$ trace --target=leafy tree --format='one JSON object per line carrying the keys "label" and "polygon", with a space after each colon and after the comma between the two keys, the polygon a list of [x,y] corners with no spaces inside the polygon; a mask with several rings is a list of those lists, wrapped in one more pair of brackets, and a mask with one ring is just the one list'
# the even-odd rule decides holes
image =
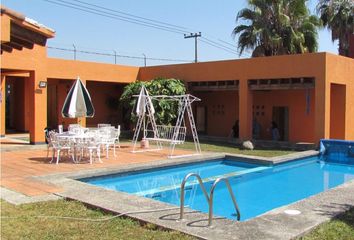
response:
{"label": "leafy tree", "polygon": [[249,7],[239,11],[237,15],[236,21],[243,20],[246,22],[236,26],[233,31],[234,38],[238,34],[238,48],[240,55],[247,49],[253,50],[252,57],[262,56],[268,56],[288,54],[293,54],[309,52],[316,52],[318,47],[317,38],[317,27],[321,24],[316,16],[310,15],[306,4],[307,0],[248,0]]}
{"label": "leafy tree", "polygon": [[[137,81],[126,86],[121,96],[120,101],[127,107],[134,111],[137,100],[137,98],[132,96],[140,94],[141,85],[144,85],[149,93],[149,95],[166,95],[170,96],[175,95],[182,95],[186,93],[186,89],[184,84],[181,80],[175,79],[156,78],[151,81],[145,82],[141,81]],[[160,99],[159,101],[153,100],[153,104],[155,109],[155,117],[157,124],[161,124],[168,125],[174,124],[177,117],[178,109],[178,102],[165,99]],[[136,117],[133,111],[131,112],[133,113],[130,117],[132,121],[136,121]]]}
{"label": "leafy tree", "polygon": [[332,30],[332,41],[339,40],[339,54],[345,56],[349,56],[349,44],[350,38],[354,33],[354,0],[320,0],[317,6],[317,11],[324,26]]}

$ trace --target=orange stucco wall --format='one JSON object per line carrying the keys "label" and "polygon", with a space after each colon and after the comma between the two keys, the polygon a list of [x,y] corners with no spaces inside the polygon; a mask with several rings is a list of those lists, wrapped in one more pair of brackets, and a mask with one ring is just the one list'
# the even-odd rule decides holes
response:
{"label": "orange stucco wall", "polygon": [[[326,54],[326,76],[327,80],[326,91],[329,96],[331,89],[331,84],[338,84],[345,85],[345,107],[345,125],[345,139],[354,140],[354,87],[354,59],[330,54]],[[328,106],[326,113],[326,117],[330,118],[330,109]],[[330,102],[330,96],[328,99]]]}
{"label": "orange stucco wall", "polygon": [[345,122],[346,94],[346,86],[344,85],[331,83],[330,88],[330,138],[333,139],[341,139],[345,138],[345,128],[346,126]]}
{"label": "orange stucco wall", "polygon": [[[316,141],[314,128],[315,124],[315,114],[314,107],[315,109],[314,89],[308,90],[302,89],[300,90],[285,90],[263,91],[255,91],[253,94],[254,97],[253,102],[253,107],[254,115],[261,127],[260,139],[271,139],[271,134],[270,130],[272,118],[272,107],[287,107],[289,111],[289,140],[295,142],[303,141],[314,142]],[[307,103],[307,98],[310,101]],[[309,105],[307,109],[307,104]]]}
{"label": "orange stucco wall", "polygon": [[[288,56],[265,57],[250,59],[198,63],[194,64],[187,64],[160,66],[141,68],[138,78],[142,80],[148,80],[157,77],[169,77],[179,78],[187,82],[204,81],[239,80],[239,98],[238,105],[234,108],[239,110],[240,130],[240,138],[249,140],[252,136],[252,111],[253,101],[257,101],[258,93],[253,92],[248,89],[248,80],[255,79],[289,78],[296,77],[315,77],[316,91],[312,92],[312,104],[316,103],[312,112],[312,120],[305,120],[312,122],[310,133],[303,133],[295,128],[289,136],[289,140],[296,141],[302,139],[302,141],[310,141],[319,139],[329,135],[329,119],[325,117],[325,111],[329,104],[326,100],[327,95],[324,90],[326,85],[326,70],[325,72],[326,53],[319,53],[315,54],[308,54]],[[278,97],[277,101],[280,104],[287,101],[288,97],[285,93],[282,97]],[[300,95],[295,94],[291,96],[293,102],[303,99]],[[296,116],[292,121],[301,123],[301,119]],[[268,97],[258,101],[268,101]],[[273,94],[281,94],[284,92],[280,91]],[[227,130],[222,130],[224,134]],[[213,101],[211,99],[206,101]]]}
{"label": "orange stucco wall", "polygon": [[83,80],[103,82],[129,83],[135,81],[137,77],[139,71],[138,67],[125,66],[121,65],[98,63],[92,62],[88,62],[69,60],[58,59],[52,58],[47,58],[47,78],[66,79],[75,79],[79,76]]}
{"label": "orange stucco wall", "polygon": [[10,40],[10,17],[5,15],[3,16],[1,16],[1,22],[0,20],[1,28],[1,43],[5,42],[9,42]]}
{"label": "orange stucco wall", "polygon": [[209,135],[214,136],[227,137],[229,134],[231,129],[235,122],[238,118],[238,93],[235,91],[218,91],[214,92],[194,92],[193,94],[201,99],[203,101],[195,103],[198,106],[202,106],[206,107],[207,114],[206,119],[207,131],[205,132]]}
{"label": "orange stucco wall", "polygon": [[[115,65],[84,62],[49,58],[43,65],[38,59],[34,61],[24,60],[24,66],[17,61],[30,56],[27,50],[14,54],[5,56],[4,66],[11,69],[28,70],[32,75],[27,80],[26,94],[30,95],[29,99],[30,111],[29,118],[31,123],[29,129],[37,136],[33,138],[41,140],[43,129],[46,125],[46,89],[37,89],[38,81],[45,79],[57,79],[58,89],[58,101],[57,105],[58,123],[68,124],[77,120],[62,119],[60,112],[65,96],[71,85],[72,80],[79,76],[86,81],[89,91],[93,92],[92,96],[96,109],[96,118],[85,120],[88,126],[103,122],[112,114],[105,104],[105,96],[112,94],[120,95],[121,89],[112,88],[110,84],[128,83],[136,80],[134,79],[148,80],[158,77],[168,77],[179,78],[187,82],[204,81],[240,80],[239,91],[233,91],[199,92],[193,93],[202,99],[202,103],[197,104],[207,105],[208,109],[207,121],[208,125],[207,134],[218,136],[227,136],[236,119],[240,119],[240,137],[246,139],[252,137],[252,106],[263,104],[270,111],[265,111],[264,118],[256,117],[262,127],[261,137],[268,140],[270,136],[268,130],[271,119],[271,110],[273,106],[289,106],[289,141],[309,141],[313,142],[324,137],[330,137],[330,120],[331,97],[330,83],[346,84],[345,111],[345,139],[354,139],[354,128],[351,120],[354,116],[353,101],[353,60],[346,58],[324,53],[239,60],[162,66],[140,68]],[[315,77],[315,89],[310,91],[311,98],[309,114],[303,112],[306,104],[305,90],[278,90],[269,92],[253,91],[248,90],[248,80],[253,79],[282,78],[289,78],[292,77]],[[211,107],[219,105],[225,106],[224,116],[213,116]],[[43,58],[46,52],[44,48],[37,48],[34,58]],[[32,119],[40,119],[34,125]]]}

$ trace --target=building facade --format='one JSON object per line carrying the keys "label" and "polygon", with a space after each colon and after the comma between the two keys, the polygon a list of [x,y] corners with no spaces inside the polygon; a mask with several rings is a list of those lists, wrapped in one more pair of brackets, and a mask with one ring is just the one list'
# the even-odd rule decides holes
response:
{"label": "building facade", "polygon": [[95,118],[80,119],[82,125],[91,126],[104,122],[109,122],[122,124],[127,110],[111,103],[120,96],[126,84],[139,80],[148,81],[156,77],[177,78],[185,82],[189,92],[203,100],[194,107],[198,131],[209,136],[228,137],[233,126],[238,121],[239,138],[243,140],[255,138],[264,140],[271,139],[271,122],[276,122],[280,132],[280,140],[294,142],[316,142],[322,138],[330,138],[354,140],[354,59],[326,53],[320,53],[253,58],[247,59],[194,63],[145,67],[138,67],[59,59],[47,57],[46,39],[56,36],[52,30],[29,20],[22,15],[2,7],[1,14],[1,136],[12,130],[29,131],[31,144],[44,143],[43,129],[48,126],[54,127],[60,124],[67,124],[78,121],[77,119],[62,119],[61,108],[73,81],[79,76],[85,83],[91,95],[96,111]]}

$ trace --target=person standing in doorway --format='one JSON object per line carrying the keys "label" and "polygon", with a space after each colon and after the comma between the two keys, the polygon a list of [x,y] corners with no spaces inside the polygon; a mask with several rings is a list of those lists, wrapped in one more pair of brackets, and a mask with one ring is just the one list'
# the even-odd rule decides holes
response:
{"label": "person standing in doorway", "polygon": [[272,121],[271,126],[272,124],[271,128],[272,140],[274,141],[278,141],[280,140],[280,136],[278,126],[276,122]]}
{"label": "person standing in doorway", "polygon": [[229,138],[238,138],[239,136],[239,120],[236,120],[234,125],[232,127],[231,131],[229,135]]}

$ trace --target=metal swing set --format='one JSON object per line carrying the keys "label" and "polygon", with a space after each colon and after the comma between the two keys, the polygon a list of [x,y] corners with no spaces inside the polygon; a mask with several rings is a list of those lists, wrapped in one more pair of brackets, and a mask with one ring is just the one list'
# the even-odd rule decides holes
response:
{"label": "metal swing set", "polygon": [[[148,92],[144,86],[142,86],[140,94],[134,97],[138,97],[136,108],[136,114],[138,118],[133,138],[133,153],[151,151],[163,150],[163,143],[168,143],[170,149],[168,157],[171,158],[182,157],[201,154],[201,150],[196,127],[193,115],[191,104],[195,101],[201,101],[200,99],[190,94],[170,96],[162,95],[150,96]],[[172,101],[178,101],[178,114],[175,126],[163,125],[157,125],[154,117],[155,111],[152,103],[152,99],[158,101],[162,99]],[[176,145],[185,143],[186,134],[187,130],[185,120],[185,113],[187,113],[188,120],[193,138],[195,149],[195,154],[174,155]],[[142,140],[156,142],[156,148],[142,148],[138,149],[138,139],[142,129]]]}

